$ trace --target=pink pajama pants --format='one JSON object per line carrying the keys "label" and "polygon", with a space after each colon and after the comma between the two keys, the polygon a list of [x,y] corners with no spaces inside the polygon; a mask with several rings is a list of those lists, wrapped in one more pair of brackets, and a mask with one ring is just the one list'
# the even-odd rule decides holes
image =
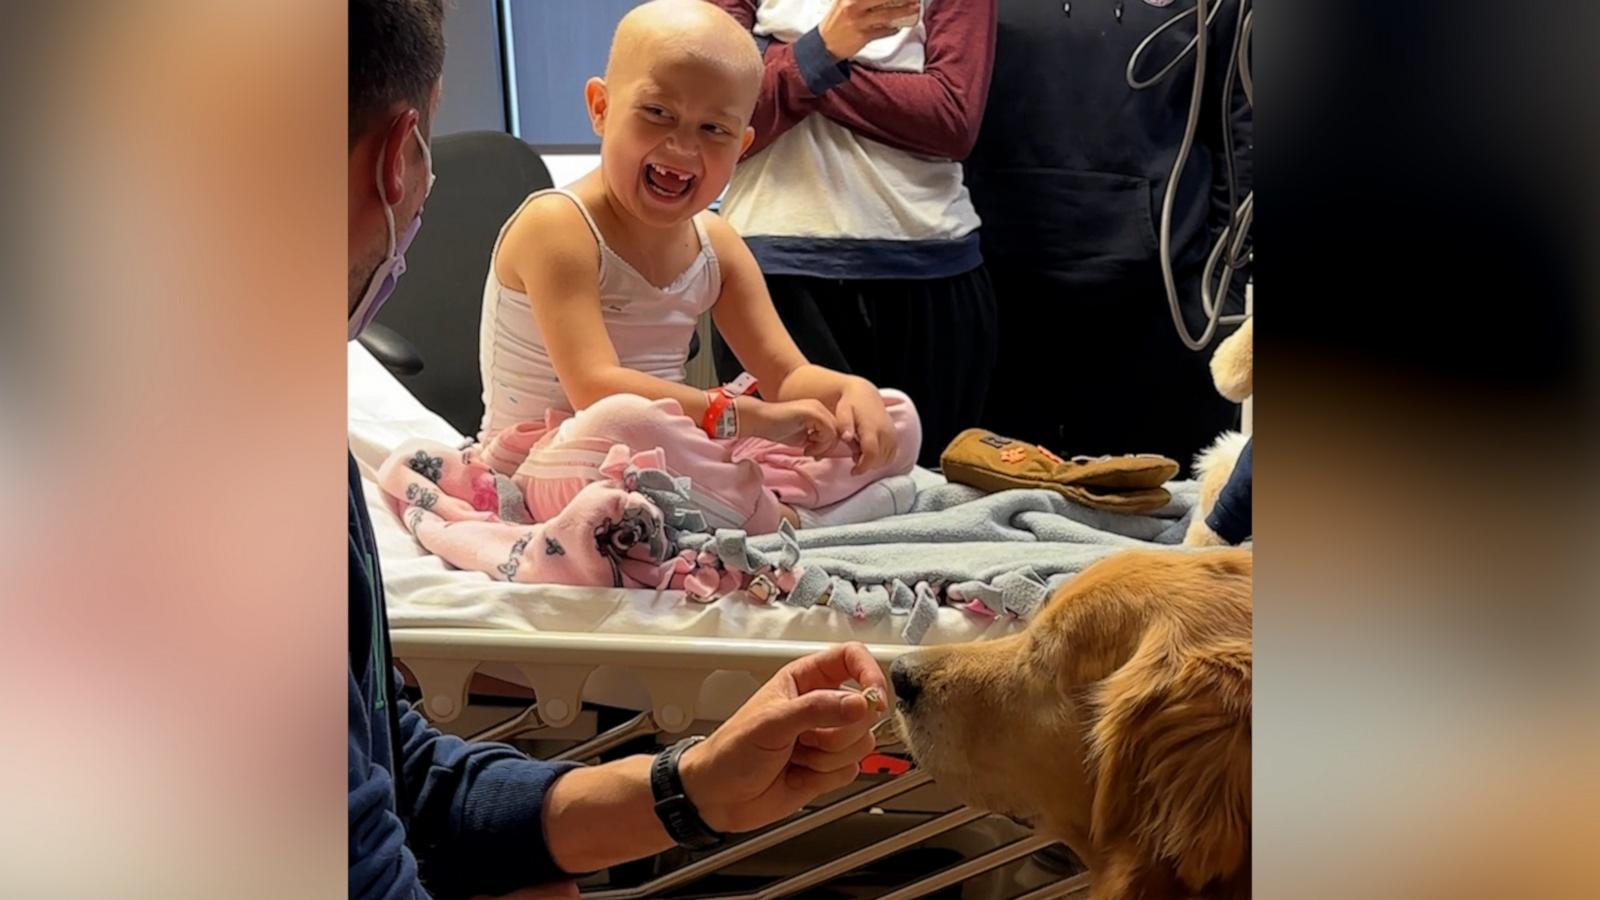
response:
{"label": "pink pajama pants", "polygon": [[485,437],[483,461],[518,484],[536,520],[545,522],[559,513],[585,485],[602,478],[599,467],[612,446],[622,443],[636,452],[662,448],[669,475],[691,479],[691,495],[713,528],[740,528],[754,535],[775,532],[782,518],[778,503],[815,510],[842,501],[882,478],[909,473],[917,460],[921,439],[921,424],[910,398],[899,391],[885,390],[881,393],[898,439],[896,456],[883,468],[856,476],[850,472],[855,463],[843,441],[824,459],[809,458],[798,448],[758,438],[716,440],[707,436],[673,399],[651,401],[635,395],[612,395],[573,415],[549,410],[544,422],[525,422]]}

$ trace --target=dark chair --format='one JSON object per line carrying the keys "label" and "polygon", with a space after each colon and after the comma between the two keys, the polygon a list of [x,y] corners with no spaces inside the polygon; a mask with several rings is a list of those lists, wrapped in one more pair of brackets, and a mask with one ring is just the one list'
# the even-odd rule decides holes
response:
{"label": "dark chair", "polygon": [[363,345],[407,386],[421,402],[468,436],[477,435],[483,412],[478,350],[482,297],[490,256],[501,226],[530,193],[553,186],[541,157],[531,146],[504,132],[480,131],[439,136],[432,141],[431,148],[437,183],[424,208],[424,225],[406,254],[407,270],[376,319],[360,338]]}

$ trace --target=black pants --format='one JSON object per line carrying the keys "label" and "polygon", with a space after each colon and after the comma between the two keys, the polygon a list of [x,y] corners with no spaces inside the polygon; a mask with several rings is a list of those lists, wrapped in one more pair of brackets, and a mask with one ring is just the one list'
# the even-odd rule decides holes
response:
{"label": "black pants", "polygon": [[[1239,426],[1239,407],[1217,394],[1208,364],[1217,343],[1235,328],[1224,326],[1204,352],[1189,351],[1175,332],[1159,273],[1094,284],[1074,283],[1070,277],[997,261],[992,269],[1000,306],[1000,356],[983,424],[994,431],[1045,446],[1063,456],[1156,452],[1176,459],[1187,473],[1195,455],[1222,431]],[[1191,335],[1202,331],[1197,273],[1182,272],[1177,278]],[[1226,312],[1242,311],[1242,291],[1226,307]]]}
{"label": "black pants", "polygon": [[[897,388],[910,396],[918,409],[924,431],[919,463],[934,468],[943,449],[960,430],[979,424],[996,359],[998,332],[994,290],[984,266],[967,273],[937,280],[840,280],[781,275],[766,277],[776,310],[809,362],[866,378],[881,388]],[[715,362],[720,380],[728,381],[743,369],[719,335],[715,341]]]}

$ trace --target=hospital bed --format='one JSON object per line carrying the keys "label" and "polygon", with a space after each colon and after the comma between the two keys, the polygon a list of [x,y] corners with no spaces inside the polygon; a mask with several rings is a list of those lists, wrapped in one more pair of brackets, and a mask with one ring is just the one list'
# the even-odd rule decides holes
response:
{"label": "hospital bed", "polygon": [[[505,584],[480,573],[453,570],[409,536],[370,478],[391,449],[414,437],[462,447],[480,418],[477,316],[488,252],[503,221],[529,192],[551,186],[550,174],[531,147],[501,132],[470,132],[439,137],[432,144],[438,184],[429,201],[429,222],[408,253],[408,274],[362,341],[349,346],[349,441],[363,475],[382,564],[395,654],[418,696],[418,708],[440,729],[480,739],[511,741],[543,758],[594,760],[715,727],[786,662],[838,641],[862,640],[885,666],[905,649],[895,620],[866,626],[828,609],[754,604],[739,594],[701,605],[673,592]],[[637,871],[585,889],[592,897],[710,896],[927,896],[961,882],[962,896],[988,899],[1065,897],[1086,887],[1079,865],[1009,821],[964,810],[915,771],[868,777],[798,816],[706,857],[671,851]],[[1013,632],[1015,623],[977,618],[946,608],[923,643],[978,640]],[[916,860],[933,876],[864,888],[862,874],[930,848]]]}
{"label": "hospital bed", "polygon": [[[463,447],[468,438],[423,405],[359,343],[349,349],[349,441],[362,475],[381,557],[395,655],[420,692],[418,707],[437,727],[483,740],[528,739],[546,757],[592,761],[636,742],[707,731],[728,716],[785,663],[839,641],[862,640],[884,667],[906,649],[897,622],[888,619],[869,625],[822,606],[804,610],[781,604],[759,604],[740,593],[702,604],[686,600],[682,592],[512,584],[493,581],[486,574],[452,569],[411,537],[370,477],[389,452],[405,440],[421,437]],[[695,895],[696,883],[722,884],[717,896],[759,897],[816,896],[823,884],[930,842],[943,844],[940,869],[903,885],[830,892],[829,896],[879,896],[907,900],[962,885],[960,897],[1039,899],[1070,896],[1086,888],[1086,878],[1051,860],[1050,842],[1010,822],[961,807],[943,795],[924,773],[914,770],[861,778],[855,786],[776,826],[706,857],[674,852],[659,860],[642,883],[586,891],[585,896],[612,899]],[[981,640],[1015,632],[1015,620],[981,618],[946,607],[923,643]],[[473,684],[488,678],[532,698],[520,707],[474,704]],[[625,719],[609,729],[598,726],[597,708]],[[938,475],[919,471],[923,483],[938,483]],[[728,884],[752,886],[743,892],[725,890]]]}

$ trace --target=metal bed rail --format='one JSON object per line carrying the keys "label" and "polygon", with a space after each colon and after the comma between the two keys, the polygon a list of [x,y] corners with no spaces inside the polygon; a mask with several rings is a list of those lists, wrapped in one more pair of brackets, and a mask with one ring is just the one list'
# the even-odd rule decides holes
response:
{"label": "metal bed rail", "polygon": [[[556,755],[555,759],[588,761],[642,736],[679,733],[694,725],[700,686],[713,671],[743,671],[765,678],[790,661],[830,646],[814,642],[496,632],[461,629],[398,629],[392,632],[396,655],[411,670],[423,692],[422,709],[436,722],[451,722],[465,709],[470,678],[484,662],[511,663],[525,676],[535,695],[532,704],[470,737],[480,740],[507,740],[572,723],[582,707],[585,681],[601,665],[638,672],[651,697],[651,708]],[[929,774],[915,769],[840,798],[634,887],[583,892],[584,900],[646,900],[681,888],[799,837],[932,784]],[[927,820],[754,891],[719,897],[723,900],[777,900],[795,896],[902,851],[985,818],[989,814],[964,806],[931,815]],[[1029,835],[893,890],[880,900],[913,900],[1019,861],[1053,844],[1050,839]],[[1069,896],[1088,887],[1087,873],[1029,890],[1013,900],[1051,900]],[[885,666],[911,647],[874,645],[868,648]],[[875,729],[881,748],[894,744],[893,730]]]}

